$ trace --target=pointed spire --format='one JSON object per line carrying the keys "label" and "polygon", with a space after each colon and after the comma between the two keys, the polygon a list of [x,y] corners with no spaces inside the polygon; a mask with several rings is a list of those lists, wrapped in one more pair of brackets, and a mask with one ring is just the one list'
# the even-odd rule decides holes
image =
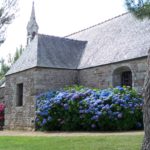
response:
{"label": "pointed spire", "polygon": [[34,4],[34,0],[32,3],[32,10],[30,18],[30,20],[34,20],[33,19],[35,20],[35,13]]}
{"label": "pointed spire", "polygon": [[27,37],[28,35],[27,40],[27,44],[31,43],[30,42],[35,36],[38,32],[38,27],[39,29],[37,22],[36,21],[35,12],[34,3],[33,1],[32,8],[30,19],[27,25]]}

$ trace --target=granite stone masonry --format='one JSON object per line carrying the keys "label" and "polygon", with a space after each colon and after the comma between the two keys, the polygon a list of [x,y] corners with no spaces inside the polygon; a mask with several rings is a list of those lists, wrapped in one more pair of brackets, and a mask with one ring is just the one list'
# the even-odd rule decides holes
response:
{"label": "granite stone masonry", "polygon": [[[120,85],[121,85],[121,81],[120,77],[122,72],[124,72],[124,67],[128,67],[132,73],[132,86],[137,90],[140,92],[142,92],[143,85],[144,83],[144,78],[146,74],[147,66],[146,60],[147,62],[147,57],[143,57],[145,58],[142,58],[134,60],[130,60],[116,63],[105,65],[102,66],[85,69],[80,70],[79,73],[79,84],[89,87],[93,87],[102,88],[102,89],[114,86]],[[114,73],[117,68],[118,70],[118,67],[120,71],[115,80],[115,74]],[[116,80],[117,80],[117,84],[115,85]]]}
{"label": "granite stone masonry", "polygon": [[70,86],[76,84],[78,84],[78,71],[76,70],[59,69],[55,69],[41,68],[37,68],[34,73],[34,83],[35,87],[34,88],[36,94],[40,94],[42,92],[49,90],[57,90],[65,87],[66,86]]}
{"label": "granite stone masonry", "polygon": [[[36,69],[32,69],[27,71],[16,73],[18,74],[13,74],[10,76],[6,76],[5,96],[5,106],[6,104],[5,113],[5,128],[8,129],[23,129],[21,130],[30,129],[34,129],[35,111],[35,102],[34,77],[34,70]],[[17,106],[17,84],[19,84],[22,83],[23,85],[23,102],[22,106]]]}

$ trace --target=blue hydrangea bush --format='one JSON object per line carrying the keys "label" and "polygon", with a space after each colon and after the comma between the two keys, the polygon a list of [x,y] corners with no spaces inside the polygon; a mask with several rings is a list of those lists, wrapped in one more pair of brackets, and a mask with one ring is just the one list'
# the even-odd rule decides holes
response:
{"label": "blue hydrangea bush", "polygon": [[36,128],[41,130],[54,131],[116,131],[135,130],[143,128],[142,109],[143,104],[143,100],[142,96],[138,94],[135,90],[129,87],[121,87],[119,86],[115,88],[110,88],[102,90],[96,89],[92,89],[81,87],[69,87],[64,90],[56,91],[50,91],[41,94],[37,96],[36,100],[37,104],[36,119]]}

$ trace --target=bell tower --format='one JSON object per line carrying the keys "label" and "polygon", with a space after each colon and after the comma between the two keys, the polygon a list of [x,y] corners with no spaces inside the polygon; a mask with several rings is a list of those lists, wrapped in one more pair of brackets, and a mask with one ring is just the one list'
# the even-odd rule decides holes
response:
{"label": "bell tower", "polygon": [[36,34],[38,34],[38,29],[39,29],[38,25],[36,21],[35,12],[34,6],[34,2],[33,1],[32,8],[30,19],[27,25],[27,45],[33,40]]}

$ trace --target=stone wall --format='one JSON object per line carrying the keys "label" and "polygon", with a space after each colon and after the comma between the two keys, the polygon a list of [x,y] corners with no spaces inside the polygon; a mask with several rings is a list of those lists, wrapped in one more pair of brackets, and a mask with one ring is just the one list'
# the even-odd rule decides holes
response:
{"label": "stone wall", "polygon": [[[34,128],[35,112],[35,99],[34,86],[33,77],[34,69],[32,69],[30,70],[6,76],[5,95],[5,106],[6,104],[5,113],[5,128],[8,129],[30,129]],[[17,84],[21,84],[19,83],[23,83],[23,106],[20,107],[16,106],[17,96]]]}
{"label": "stone wall", "polygon": [[5,87],[0,87],[0,103],[4,103],[4,99],[5,91]]}
{"label": "stone wall", "polygon": [[132,86],[136,88],[139,91],[141,91],[143,87],[144,81],[145,76],[147,67],[147,58],[145,57],[143,58],[141,58],[134,60],[127,61],[121,62],[116,63],[102,66],[85,69],[79,71],[79,83],[82,85],[90,87],[105,88],[112,86],[113,86],[113,81],[114,71],[119,68],[122,68],[127,67],[131,69],[132,75]]}
{"label": "stone wall", "polygon": [[[77,71],[70,70],[56,69],[55,69],[34,68],[29,70],[6,76],[6,87],[5,97],[6,101],[5,118],[5,128],[8,129],[16,129],[27,130],[31,130],[35,128],[35,102],[35,96],[40,93],[46,91],[50,89],[58,89],[67,85],[71,85],[77,83]],[[16,106],[17,96],[17,84],[21,84],[19,83],[23,83],[23,106],[20,107]]]}
{"label": "stone wall", "polygon": [[72,70],[56,69],[49,69],[41,68],[37,68],[34,74],[34,84],[36,85],[35,88],[35,92],[36,94],[39,93],[46,91],[50,89],[54,90],[57,89],[63,88],[63,87],[75,84],[78,84],[78,71],[76,70]]}

